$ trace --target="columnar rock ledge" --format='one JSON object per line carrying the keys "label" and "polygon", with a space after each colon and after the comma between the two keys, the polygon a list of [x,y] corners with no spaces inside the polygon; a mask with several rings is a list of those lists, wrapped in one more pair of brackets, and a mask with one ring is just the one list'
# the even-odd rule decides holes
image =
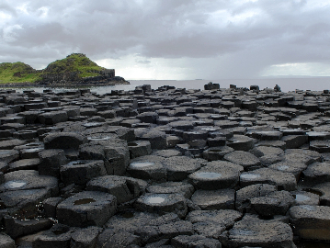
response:
{"label": "columnar rock ledge", "polygon": [[109,94],[98,95],[87,89],[54,93],[50,89],[38,94],[32,90],[17,94],[14,90],[0,90],[0,220],[1,224],[0,247],[31,247],[35,248],[70,247],[264,247],[294,248],[305,242],[330,242],[330,96],[328,92],[300,91],[284,93],[278,88],[260,90],[256,85],[248,89],[239,89],[232,85],[230,89],[220,89],[219,84],[207,84],[204,91],[163,86],[153,90],[149,85],[144,85],[132,91],[113,91]]}

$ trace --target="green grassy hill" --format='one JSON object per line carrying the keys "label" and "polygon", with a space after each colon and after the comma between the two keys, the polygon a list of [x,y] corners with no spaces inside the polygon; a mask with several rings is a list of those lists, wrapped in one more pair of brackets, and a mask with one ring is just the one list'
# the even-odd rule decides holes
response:
{"label": "green grassy hill", "polygon": [[40,73],[32,68],[32,67],[24,63],[20,62],[15,62],[17,63],[1,63],[0,66],[0,83],[10,83],[19,82],[17,83],[24,82],[34,82],[40,80],[41,80]]}
{"label": "green grassy hill", "polygon": [[75,53],[67,56],[66,58],[52,62],[46,68],[42,70],[35,70],[30,66],[26,64],[21,62],[11,63],[0,63],[0,84],[11,83],[20,83],[27,82],[31,83],[40,81],[48,79],[54,80],[59,79],[57,80],[64,79],[70,81],[75,81],[81,79],[85,77],[93,77],[102,75],[102,73],[108,69],[99,66],[83,54],[79,53]]}
{"label": "green grassy hill", "polygon": [[101,71],[105,70],[105,68],[99,66],[84,55],[82,54],[72,54],[61,60],[58,60],[49,64],[43,71],[43,73],[50,73],[55,74],[73,72],[78,72],[80,77],[88,77],[101,75],[100,74]]}

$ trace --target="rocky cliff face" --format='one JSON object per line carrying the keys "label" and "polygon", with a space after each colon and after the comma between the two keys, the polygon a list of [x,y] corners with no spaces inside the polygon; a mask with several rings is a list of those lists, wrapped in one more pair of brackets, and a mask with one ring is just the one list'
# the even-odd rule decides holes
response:
{"label": "rocky cliff face", "polygon": [[13,63],[4,63],[0,64],[0,80],[1,86],[8,84],[16,84],[14,83],[25,84],[53,85],[78,84],[89,84],[93,85],[98,84],[109,84],[110,82],[119,83],[127,83],[123,78],[115,76],[115,69],[107,69],[98,65],[83,54],[81,53],[74,53],[61,60],[58,60],[51,63],[43,70],[34,70],[32,67],[21,62]]}
{"label": "rocky cliff face", "polygon": [[106,69],[97,65],[96,63],[92,61],[83,54],[79,53],[73,53],[75,54],[68,55],[65,59],[56,61],[50,64],[43,70],[41,75],[42,79],[42,82],[52,82],[56,83],[65,81],[66,82],[71,82],[99,81],[110,80],[115,77],[115,69]]}

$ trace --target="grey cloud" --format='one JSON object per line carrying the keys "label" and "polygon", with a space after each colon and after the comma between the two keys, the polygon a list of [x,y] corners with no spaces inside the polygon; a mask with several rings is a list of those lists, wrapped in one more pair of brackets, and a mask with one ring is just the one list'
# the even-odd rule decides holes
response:
{"label": "grey cloud", "polygon": [[64,44],[70,40],[70,35],[66,33],[64,27],[57,23],[48,23],[36,26],[31,26],[23,25],[21,30],[17,31],[17,35],[18,35],[16,40],[12,42],[14,45],[18,45],[23,44],[29,47],[34,46],[38,46],[41,44],[47,44],[55,42],[64,43]]}
{"label": "grey cloud", "polygon": [[4,2],[0,3],[0,12],[8,13],[9,14],[16,15],[15,9],[13,8],[8,4]]}
{"label": "grey cloud", "polygon": [[[8,25],[22,25],[22,30],[15,30],[17,40],[5,43],[0,43],[0,51],[7,50],[1,56],[5,58],[23,57],[19,60],[27,60],[35,61],[37,57],[44,57],[48,56],[50,61],[64,56],[71,52],[82,51],[93,59],[110,58],[117,58],[131,54],[137,54],[147,59],[136,61],[144,64],[150,58],[167,58],[171,59],[182,58],[188,60],[187,65],[200,67],[196,70],[202,70],[215,76],[219,71],[225,75],[255,76],[264,68],[269,65],[283,63],[330,61],[330,55],[328,47],[330,39],[329,6],[312,10],[307,8],[308,1],[281,0],[277,1],[267,0],[239,3],[239,1],[211,0],[194,0],[190,1],[182,0],[139,0],[105,1],[101,0],[89,1],[66,1],[18,0],[12,3],[12,8],[5,4],[0,5],[0,9],[7,9],[13,16]],[[225,11],[233,18],[243,15],[249,11],[257,11],[258,15],[249,17],[242,21],[227,21],[225,14],[219,14],[216,22],[210,24],[210,15],[216,11]],[[15,7],[25,3],[31,18],[16,15]],[[44,19],[39,16],[41,7],[47,7],[48,14]],[[213,64],[204,64],[205,69],[200,62],[206,60]],[[39,51],[46,55],[35,55]],[[54,51],[46,52],[47,48]]]}

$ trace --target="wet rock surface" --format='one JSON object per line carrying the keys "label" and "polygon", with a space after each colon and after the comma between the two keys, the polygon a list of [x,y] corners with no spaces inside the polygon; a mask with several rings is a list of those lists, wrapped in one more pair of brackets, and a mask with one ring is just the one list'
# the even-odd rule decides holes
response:
{"label": "wet rock surface", "polygon": [[12,90],[0,90],[0,247],[202,247],[280,247],[287,248],[302,247],[309,242],[314,242],[316,248],[330,241],[330,161],[330,144],[329,111],[325,107],[330,98],[329,92],[300,91],[284,93],[279,90],[266,89],[262,90],[256,85],[251,86],[250,90],[233,87],[223,90],[219,85],[210,83],[203,91],[182,89],[167,86],[151,89],[150,85],[144,85],[133,91],[114,91],[109,94],[99,95],[83,89],[57,93],[47,89],[42,93],[29,92],[17,93]]}

